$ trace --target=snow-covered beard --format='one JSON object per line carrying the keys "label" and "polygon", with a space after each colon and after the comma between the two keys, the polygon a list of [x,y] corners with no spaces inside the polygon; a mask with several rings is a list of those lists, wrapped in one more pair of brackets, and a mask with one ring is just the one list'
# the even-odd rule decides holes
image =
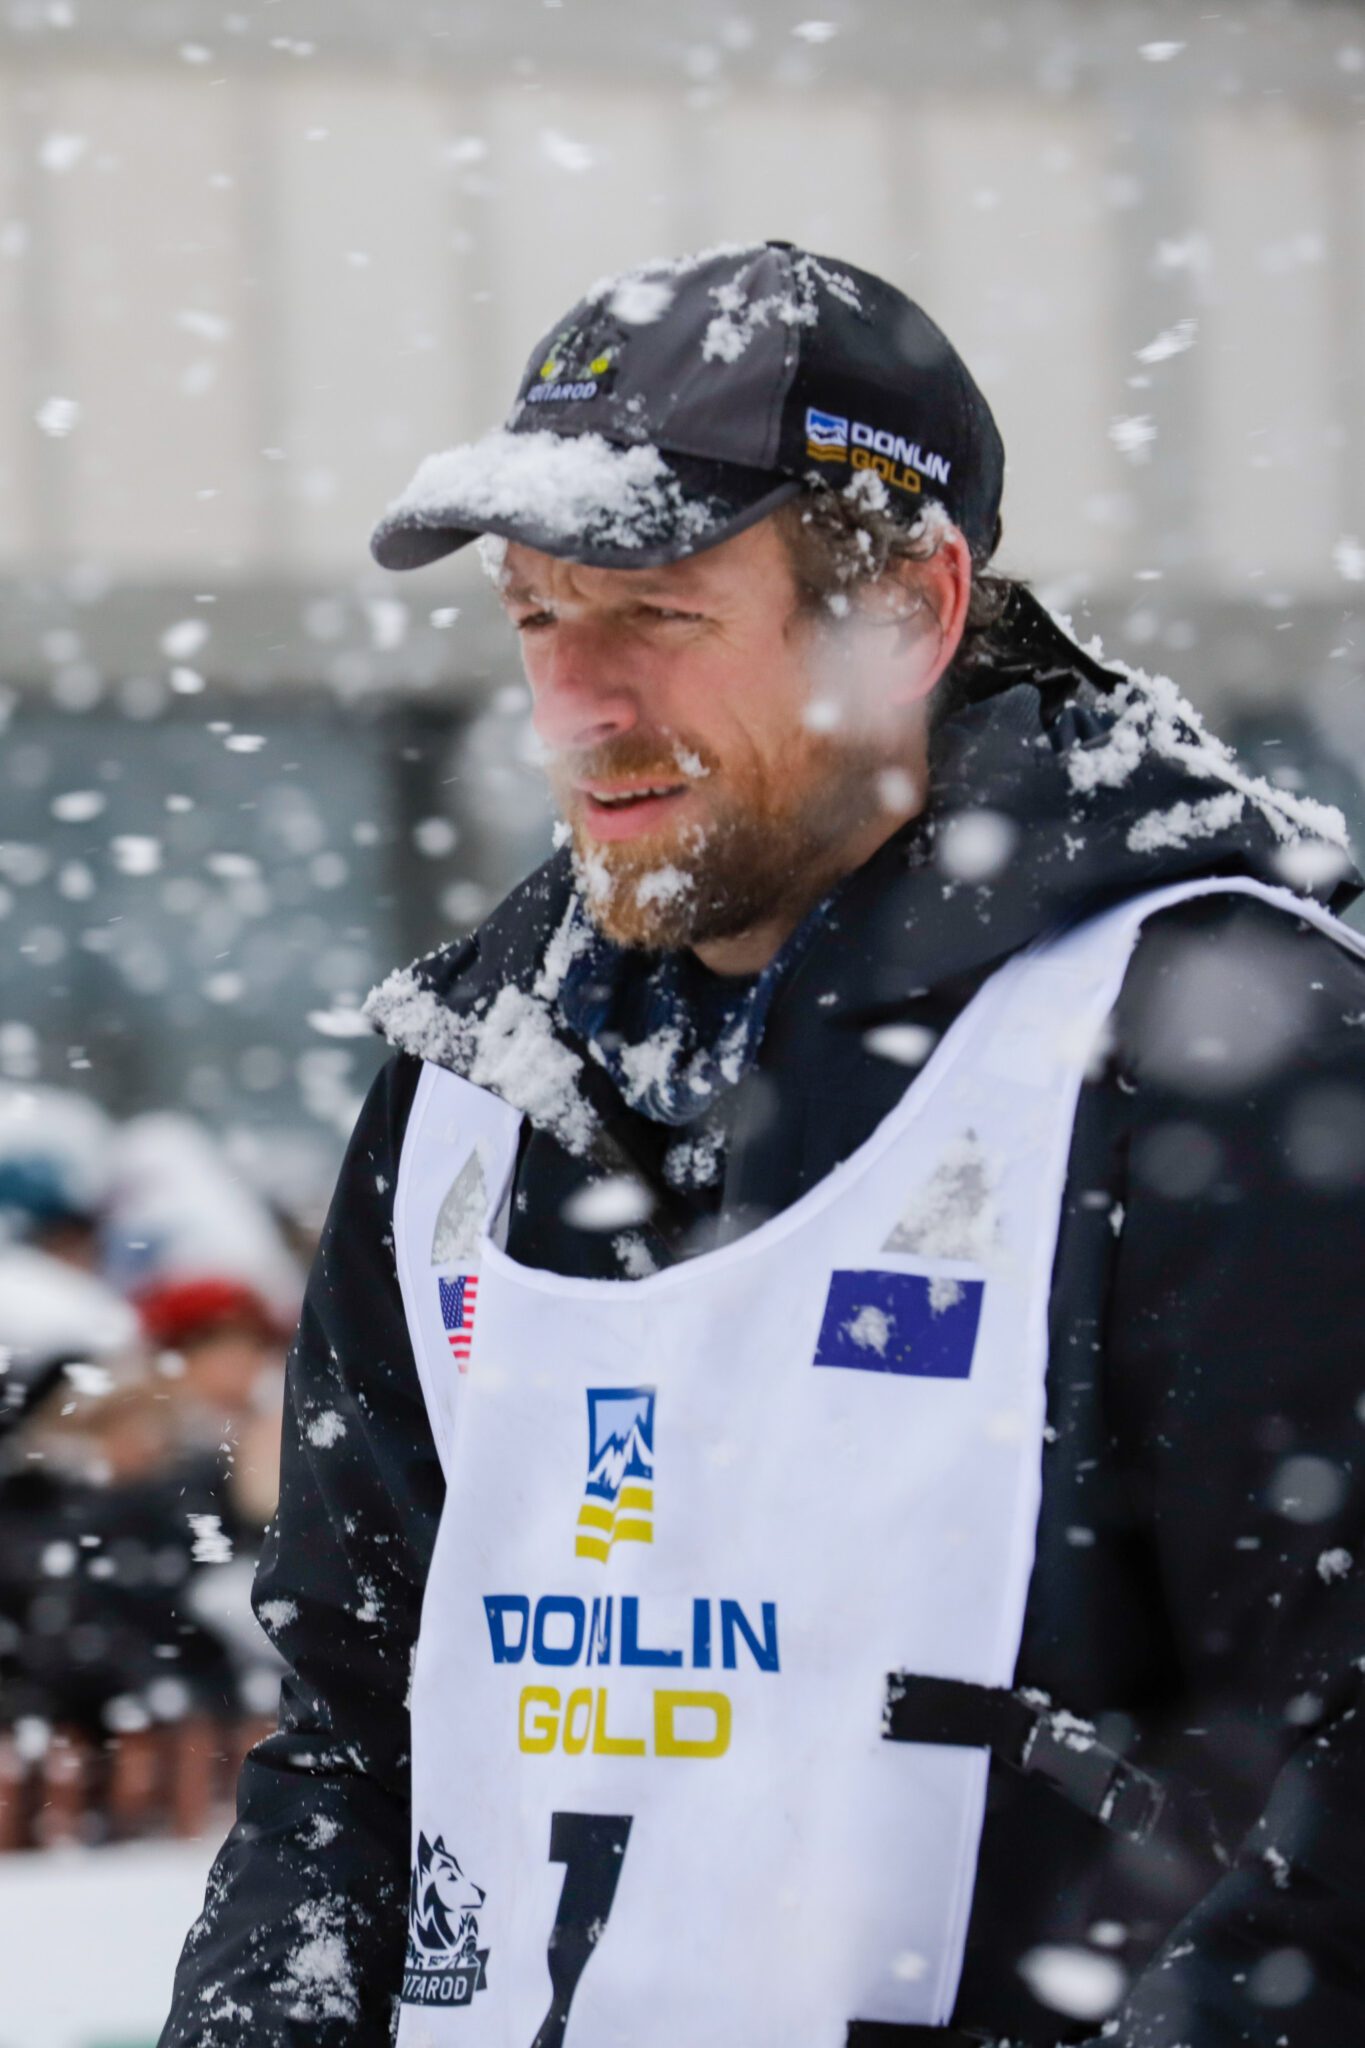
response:
{"label": "snow-covered beard", "polygon": [[790,758],[724,773],[715,754],[697,741],[631,733],[573,759],[572,774],[589,779],[677,782],[684,761],[687,782],[704,786],[708,815],[633,840],[599,842],[577,814],[566,763],[552,764],[551,777],[571,832],[576,875],[586,909],[602,935],[618,945],[662,952],[728,939],[789,911],[801,915],[842,872],[837,852],[877,803],[877,776],[885,766],[884,751],[837,734],[813,734],[803,729],[795,736]]}

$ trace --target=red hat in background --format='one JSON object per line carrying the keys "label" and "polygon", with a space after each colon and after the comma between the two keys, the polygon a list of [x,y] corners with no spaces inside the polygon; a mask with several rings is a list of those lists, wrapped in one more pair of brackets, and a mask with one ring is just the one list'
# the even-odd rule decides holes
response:
{"label": "red hat in background", "polygon": [[255,1289],[240,1281],[215,1276],[170,1279],[138,1292],[132,1299],[148,1337],[159,1346],[174,1348],[223,1325],[244,1326],[266,1342],[286,1342],[292,1333],[292,1324],[269,1305]]}

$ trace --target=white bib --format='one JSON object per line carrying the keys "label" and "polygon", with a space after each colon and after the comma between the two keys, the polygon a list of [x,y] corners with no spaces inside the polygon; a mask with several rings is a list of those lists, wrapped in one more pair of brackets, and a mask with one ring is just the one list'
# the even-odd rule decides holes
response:
{"label": "white bib", "polygon": [[1290,893],[1239,880],[1186,884],[1131,901],[1002,968],[978,993],[874,1135],[807,1195],[738,1242],[641,1281],[595,1282],[517,1266],[488,1234],[511,1182],[520,1116],[499,1099],[430,1064],[416,1089],[394,1203],[398,1269],[412,1342],[448,1490],[424,1602],[412,1687],[413,1887],[399,2048],[842,2048],[850,2019],[942,2025],[954,2006],[973,1891],[987,1772],[986,1752],[883,1740],[888,1673],[902,1671],[1013,1685],[1040,1503],[1050,1282],[1078,1091],[1143,920],[1155,910],[1210,892],[1253,894],[1365,951],[1356,935]]}

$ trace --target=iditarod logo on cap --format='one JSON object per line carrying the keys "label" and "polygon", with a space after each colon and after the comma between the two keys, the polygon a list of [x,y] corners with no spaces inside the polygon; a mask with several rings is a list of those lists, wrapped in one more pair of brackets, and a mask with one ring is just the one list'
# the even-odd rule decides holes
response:
{"label": "iditarod logo on cap", "polygon": [[655,1390],[650,1388],[588,1389],[588,1468],[578,1520],[575,1549],[578,1556],[605,1562],[617,1541],[653,1543],[653,1497]]}
{"label": "iditarod logo on cap", "polygon": [[479,1915],[487,1900],[485,1890],[468,1879],[439,1833],[433,1844],[420,1832],[411,1880],[408,1934],[401,2002],[426,2006],[468,2006],[476,1992],[486,1990],[487,1947],[479,1948]]}
{"label": "iditarod logo on cap", "polygon": [[539,367],[536,378],[525,393],[525,403],[532,404],[581,402],[593,399],[610,387],[615,378],[621,346],[620,339],[599,336],[594,340],[569,331],[559,335]]}

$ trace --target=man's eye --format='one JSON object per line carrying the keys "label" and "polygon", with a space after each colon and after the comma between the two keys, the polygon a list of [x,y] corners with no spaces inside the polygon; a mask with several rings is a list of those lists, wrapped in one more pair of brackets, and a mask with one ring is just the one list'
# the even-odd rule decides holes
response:
{"label": "man's eye", "polygon": [[555,614],[546,610],[525,613],[514,620],[514,628],[519,633],[538,631],[555,623]]}
{"label": "man's eye", "polygon": [[658,606],[642,606],[641,610],[644,616],[653,620],[665,622],[697,622],[703,615],[674,608]]}

